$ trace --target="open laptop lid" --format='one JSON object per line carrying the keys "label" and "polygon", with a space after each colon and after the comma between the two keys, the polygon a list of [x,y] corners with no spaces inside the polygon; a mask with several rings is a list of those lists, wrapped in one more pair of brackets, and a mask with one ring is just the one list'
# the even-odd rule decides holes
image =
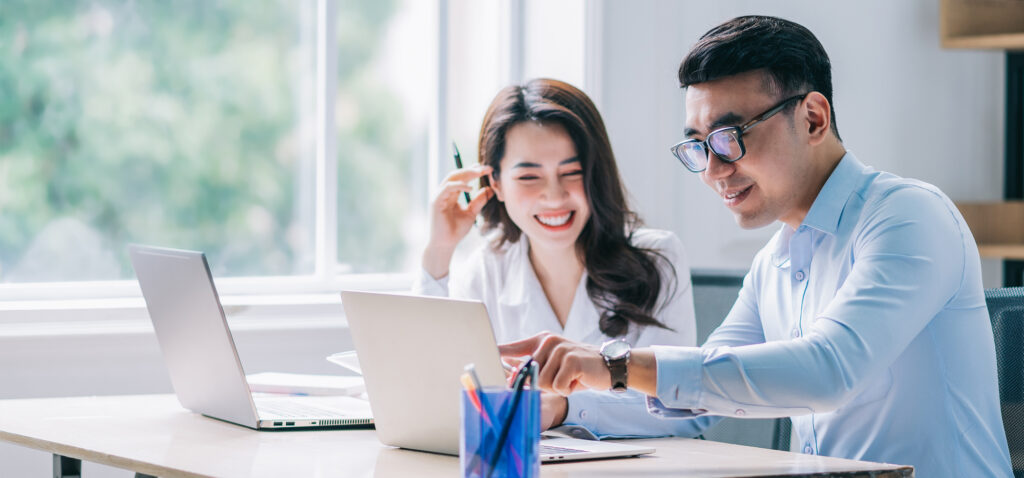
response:
{"label": "open laptop lid", "polygon": [[467,363],[474,363],[483,386],[503,386],[506,382],[497,346],[485,307],[481,302],[429,297],[349,291],[342,291],[342,300],[353,341],[359,358],[379,438],[384,444],[418,450],[458,455],[459,427],[459,401],[462,388],[459,378]]}
{"label": "open laptop lid", "polygon": [[[175,392],[182,406],[201,414],[257,429],[258,417],[230,331],[214,285],[204,253],[137,245],[130,245],[128,251],[141,288]],[[222,320],[209,320],[216,313]]]}

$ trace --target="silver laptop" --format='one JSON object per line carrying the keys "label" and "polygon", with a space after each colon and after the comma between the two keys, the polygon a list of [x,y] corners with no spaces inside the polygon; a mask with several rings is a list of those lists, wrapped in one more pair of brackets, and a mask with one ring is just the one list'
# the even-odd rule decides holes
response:
{"label": "silver laptop", "polygon": [[204,253],[198,252],[132,245],[129,249],[130,258],[138,279],[176,395],[182,406],[206,416],[256,429],[282,429],[332,427],[364,427],[373,423],[368,402],[353,397],[253,396],[247,382]]}
{"label": "silver laptop", "polygon": [[[358,355],[376,425],[377,435],[384,444],[418,450],[458,455],[460,425],[459,404],[462,387],[459,378],[468,362],[475,364],[482,386],[504,386],[505,378],[491,324],[482,302],[430,297],[364,292],[342,291],[342,300],[353,341]],[[655,452],[654,448],[578,439],[546,436],[541,440],[541,462],[563,461],[641,455]]]}

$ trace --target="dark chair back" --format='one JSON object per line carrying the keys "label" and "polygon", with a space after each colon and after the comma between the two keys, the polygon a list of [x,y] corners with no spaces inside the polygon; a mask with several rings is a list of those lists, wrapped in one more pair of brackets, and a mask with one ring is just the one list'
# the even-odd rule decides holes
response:
{"label": "dark chair back", "polygon": [[[712,331],[719,325],[731,309],[736,300],[746,271],[724,270],[694,269],[691,276],[693,284],[698,344],[703,344]],[[742,419],[727,417],[703,434],[709,440],[781,450],[789,450],[790,440],[790,418],[768,419]]]}
{"label": "dark chair back", "polygon": [[784,451],[790,451],[791,445],[791,419],[787,417],[774,419],[773,434],[772,449]]}
{"label": "dark chair back", "polygon": [[1002,417],[1010,452],[1015,477],[1024,477],[1024,287],[986,289],[986,300],[993,330],[996,354]]}

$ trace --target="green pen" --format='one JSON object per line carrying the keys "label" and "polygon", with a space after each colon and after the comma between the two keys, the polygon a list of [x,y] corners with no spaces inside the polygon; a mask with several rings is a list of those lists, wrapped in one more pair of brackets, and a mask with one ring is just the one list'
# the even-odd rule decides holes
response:
{"label": "green pen", "polygon": [[[457,169],[462,169],[463,167],[460,154],[457,146],[453,140],[452,144],[454,152],[454,159]],[[471,202],[471,197],[469,193],[464,191],[464,197],[466,201],[467,205]]]}

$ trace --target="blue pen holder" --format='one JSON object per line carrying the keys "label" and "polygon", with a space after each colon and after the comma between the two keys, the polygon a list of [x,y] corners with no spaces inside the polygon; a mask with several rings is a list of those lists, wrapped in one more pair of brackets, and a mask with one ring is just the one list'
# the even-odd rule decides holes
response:
{"label": "blue pen holder", "polygon": [[[539,449],[540,431],[540,391],[524,389],[517,405],[517,410],[510,423],[506,440],[501,449],[497,448],[503,426],[510,410],[515,391],[504,388],[485,388],[478,393],[483,412],[488,415],[489,421],[480,413],[467,391],[461,393],[462,430],[460,436],[460,465],[463,477],[538,477],[540,469]],[[498,453],[496,463],[494,454]],[[492,472],[491,463],[495,464]]]}

